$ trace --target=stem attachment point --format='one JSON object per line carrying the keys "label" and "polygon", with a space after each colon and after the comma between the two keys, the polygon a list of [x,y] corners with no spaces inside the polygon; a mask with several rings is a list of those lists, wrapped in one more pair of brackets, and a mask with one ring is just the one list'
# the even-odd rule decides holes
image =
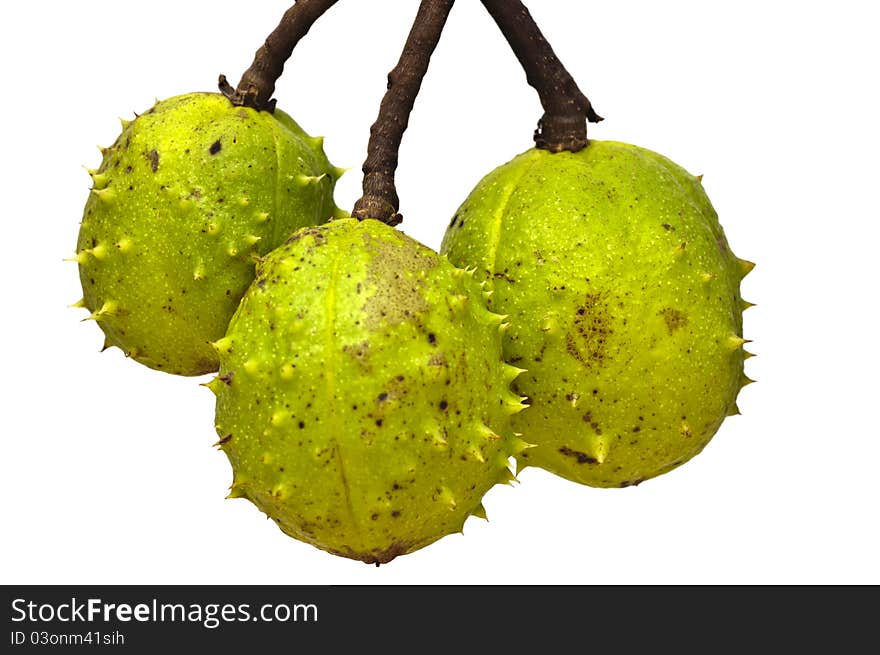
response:
{"label": "stem attachment point", "polygon": [[275,84],[283,72],[285,63],[290,57],[295,47],[320,17],[339,0],[298,0],[285,13],[279,24],[256,53],[254,60],[250,67],[243,75],[237,88],[233,88],[224,75],[219,76],[219,91],[236,106],[246,106],[261,111],[274,112],[276,101],[271,97],[275,90]]}
{"label": "stem attachment point", "polygon": [[544,113],[533,136],[537,147],[552,152],[570,151],[575,153],[588,145],[587,122],[599,122],[604,119],[594,111],[590,101],[583,93],[556,55],[524,4],[519,0],[481,0],[500,29],[526,73],[528,83],[538,92]]}

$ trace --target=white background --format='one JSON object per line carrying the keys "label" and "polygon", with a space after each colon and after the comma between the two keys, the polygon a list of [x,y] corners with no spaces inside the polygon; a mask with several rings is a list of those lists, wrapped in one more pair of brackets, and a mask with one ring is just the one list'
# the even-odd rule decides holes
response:
{"label": "white background", "polygon": [[[289,1],[94,0],[87,2],[6,2],[0,10],[2,219],[2,276],[0,456],[0,583],[880,583],[877,470],[880,463],[878,324],[878,117],[876,17],[871,3],[642,1],[590,2],[530,0],[531,9],[553,46],[607,121],[589,131],[593,138],[623,140],[656,150],[701,174],[736,253],[759,264],[744,284],[744,296],[758,305],[746,313],[745,336],[754,340],[748,373],[759,381],[741,395],[742,416],[728,419],[705,451],[682,468],[635,488],[597,491],[528,468],[515,487],[496,487],[485,497],[490,523],[470,518],[464,531],[379,568],[332,556],[285,536],[246,500],[224,500],[231,477],[229,463],[213,444],[213,396],[194,379],[172,377],[126,361],[117,349],[99,355],[102,336],[95,323],[81,323],[84,312],[65,307],[81,296],[75,264],[61,262],[72,253],[89,181],[81,166],[100,162],[95,144],[109,145],[119,132],[117,117],[148,109],[155,99],[214,87],[219,72],[236,81]],[[398,180],[406,232],[436,248],[451,214],[482,175],[528,147],[540,104],[496,29],[476,0],[458,1],[404,139]],[[357,198],[370,125],[417,6],[416,0],[341,1],[300,44],[276,93],[280,105],[313,134],[323,134],[333,163],[354,168],[338,186],[338,204],[350,208]]]}

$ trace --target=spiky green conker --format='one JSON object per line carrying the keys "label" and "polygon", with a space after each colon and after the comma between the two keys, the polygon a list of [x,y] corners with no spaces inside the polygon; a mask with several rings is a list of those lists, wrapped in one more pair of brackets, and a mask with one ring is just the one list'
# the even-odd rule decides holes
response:
{"label": "spiky green conker", "polygon": [[507,459],[525,445],[509,430],[509,417],[523,407],[508,385],[519,371],[503,362],[499,316],[487,310],[482,289],[471,273],[456,268],[435,252],[376,220],[340,219],[318,227],[302,229],[258,265],[257,278],[244,297],[224,338],[215,344],[221,360],[220,375],[210,386],[217,395],[216,424],[221,446],[233,468],[232,497],[248,497],[288,535],[335,554],[372,563],[383,563],[460,530],[469,515],[483,516],[481,499],[494,484],[511,480]]}
{"label": "spiky green conker", "polygon": [[222,336],[239,301],[254,275],[254,259],[279,246],[295,229],[324,222],[336,211],[331,195],[340,171],[329,165],[319,138],[311,138],[288,116],[279,110],[272,114],[232,105],[222,94],[193,93],[158,102],[150,110],[127,123],[114,145],[106,150],[100,168],[90,172],[94,184],[85,207],[76,253],[84,295],[83,303],[105,333],[107,345],[116,345],[136,360],[152,368],[183,375],[197,375],[216,370],[219,362],[209,343]]}
{"label": "spiky green conker", "polygon": [[536,446],[519,456],[519,466],[536,465],[575,481],[599,487],[630,486],[675,468],[701,452],[727,415],[737,413],[735,399],[744,382],[740,281],[751,265],[734,257],[699,179],[657,153],[623,143],[594,141],[578,154],[529,150],[485,177],[457,212],[446,233],[441,250],[458,266],[475,266],[492,281],[491,309],[508,315],[511,326],[504,338],[504,353],[510,363],[527,370],[515,383],[516,390],[529,398],[530,408],[513,419],[514,429]]}

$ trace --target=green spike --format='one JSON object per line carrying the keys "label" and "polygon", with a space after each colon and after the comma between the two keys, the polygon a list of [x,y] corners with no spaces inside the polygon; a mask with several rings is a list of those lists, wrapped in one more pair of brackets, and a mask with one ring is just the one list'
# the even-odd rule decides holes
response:
{"label": "green spike", "polygon": [[489,311],[485,313],[487,325],[493,325],[499,327],[503,324],[508,317],[508,315],[499,314]]}
{"label": "green spike", "polygon": [[497,484],[511,484],[518,481],[516,477],[513,472],[511,472],[509,468],[506,467],[501,470],[499,474]]}
{"label": "green spike", "polygon": [[486,511],[482,503],[481,502],[471,513],[471,515],[484,520],[489,521],[487,516]]}
{"label": "green spike", "polygon": [[487,441],[493,442],[498,441],[501,437],[491,428],[483,422],[479,421],[476,425],[476,433],[482,438]]}
{"label": "green spike", "polygon": [[739,408],[737,404],[734,402],[728,410],[727,412],[727,416],[731,416],[740,415],[741,413]]}
{"label": "green spike", "polygon": [[86,306],[84,298],[80,299],[67,307],[73,308],[82,309],[86,308]]}
{"label": "green spike", "polygon": [[95,169],[83,166],[91,178],[93,185],[92,189],[100,190],[106,187],[111,177],[106,173],[102,173]]}
{"label": "green spike", "polygon": [[107,249],[106,245],[102,244],[98,244],[92,248],[84,251],[99,260],[99,261],[105,259],[107,255]]}
{"label": "green spike", "polygon": [[124,254],[130,252],[132,248],[132,239],[124,237],[115,244],[116,249],[120,252]]}
{"label": "green spike", "polygon": [[744,311],[751,308],[755,306],[755,304],[747,301],[741,298],[740,302],[740,306],[742,311]]}
{"label": "green spike", "polygon": [[72,257],[63,259],[68,262],[73,262],[83,265],[87,263],[89,258],[87,252],[84,250],[77,253]]}
{"label": "green spike", "polygon": [[594,437],[593,443],[592,452],[587,453],[594,457],[598,464],[604,463],[608,452],[608,443],[603,437]]}
{"label": "green spike", "polygon": [[743,375],[741,379],[741,384],[740,388],[742,388],[751,384],[755,383],[756,381],[752,379],[745,375]]}
{"label": "green spike", "polygon": [[82,320],[85,321],[92,320],[99,321],[103,320],[108,316],[113,316],[117,314],[119,310],[118,305],[115,301],[109,300],[104,303],[100,309],[94,312],[88,317]]}
{"label": "green spike", "polygon": [[219,377],[214,377],[211,381],[201,384],[200,386],[207,388],[216,396],[217,396],[224,385],[223,384]]}
{"label": "green spike", "polygon": [[750,343],[750,340],[744,339],[743,337],[736,335],[730,335],[726,342],[728,349],[733,350],[739,349],[742,346],[747,343]]}
{"label": "green spike", "polygon": [[108,183],[109,185],[110,178],[109,174],[105,173],[100,173],[92,176],[93,184],[93,189],[101,190],[107,187]]}
{"label": "green spike", "polygon": [[559,325],[558,320],[556,316],[552,314],[547,314],[543,319],[541,326],[541,330],[550,334],[555,334],[559,332]]}
{"label": "green spike", "polygon": [[262,211],[256,213],[256,221],[259,223],[263,223],[268,222],[270,216],[269,212]]}
{"label": "green spike", "polygon": [[450,489],[446,487],[442,487],[440,493],[439,498],[442,502],[448,506],[450,510],[455,510],[457,506],[457,503],[454,495]]}
{"label": "green spike", "polygon": [[508,385],[512,383],[518,376],[526,371],[526,369],[519,368],[515,366],[505,363],[502,364],[503,375],[505,380]]}
{"label": "green spike", "polygon": [[318,176],[298,175],[295,178],[296,182],[301,186],[315,185],[321,182],[328,174],[323,174]]}
{"label": "green spike", "polygon": [[516,436],[512,442],[512,453],[514,456],[518,455],[527,449],[534,448],[536,444],[532,444],[525,441]]}
{"label": "green spike", "polygon": [[103,202],[111,202],[115,197],[115,193],[112,188],[108,187],[103,188],[92,188],[91,191],[96,197]]}
{"label": "green spike", "polygon": [[750,261],[742,259],[737,259],[740,269],[741,277],[744,277],[750,273],[754,268],[756,264]]}
{"label": "green spike", "polygon": [[519,396],[512,394],[507,394],[503,400],[503,405],[507,413],[511,415],[517,414],[525,410],[528,406],[523,402],[528,398],[523,396]]}
{"label": "green spike", "polygon": [[423,432],[431,438],[433,444],[437,449],[444,450],[448,447],[448,442],[445,435],[438,422],[432,419],[428,419],[423,423],[421,428]]}
{"label": "green spike", "polygon": [[467,451],[470,456],[475,460],[480,463],[485,463],[486,459],[482,452],[479,448],[475,446],[471,446]]}
{"label": "green spike", "polygon": [[230,487],[230,491],[226,498],[227,499],[244,498],[248,497],[244,489],[244,483],[235,483]]}
{"label": "green spike", "polygon": [[467,307],[469,300],[467,295],[461,294],[450,294],[447,298],[447,302],[451,310],[456,313],[460,313]]}
{"label": "green spike", "polygon": [[224,337],[210,344],[217,353],[221,355],[227,354],[231,351],[233,343],[232,339],[228,337]]}

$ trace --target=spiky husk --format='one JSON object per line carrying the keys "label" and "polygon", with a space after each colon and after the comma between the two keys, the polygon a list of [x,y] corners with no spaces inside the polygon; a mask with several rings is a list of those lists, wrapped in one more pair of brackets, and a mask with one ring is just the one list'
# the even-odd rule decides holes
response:
{"label": "spiky husk", "polygon": [[526,446],[510,431],[509,418],[523,406],[508,386],[518,371],[502,361],[500,317],[486,309],[481,285],[467,272],[403,234],[376,221],[347,219],[301,230],[258,265],[257,278],[245,296],[224,337],[215,344],[221,360],[220,376],[209,385],[217,395],[217,433],[233,468],[232,496],[249,498],[287,534],[335,554],[381,564],[460,530],[469,515],[485,515],[480,501],[490,487],[511,477],[507,459]]}
{"label": "spiky husk", "polygon": [[457,266],[476,266],[494,288],[489,307],[508,316],[511,326],[505,335],[504,348],[507,361],[528,371],[515,381],[516,390],[529,398],[530,408],[514,419],[514,429],[537,446],[520,455],[518,466],[537,465],[575,481],[601,487],[629,486],[671,470],[703,450],[727,415],[737,413],[736,396],[746,381],[743,370],[742,310],[749,305],[739,296],[740,281],[753,265],[734,257],[700,180],[669,160],[653,152],[622,143],[594,141],[577,154],[529,150],[482,180],[457,212],[446,233],[441,251]]}
{"label": "spiky husk", "polygon": [[196,375],[216,370],[219,361],[208,343],[221,337],[240,299],[254,275],[254,259],[279,246],[296,228],[325,222],[337,211],[332,199],[334,185],[341,172],[328,163],[319,138],[309,137],[291,118],[279,110],[272,114],[234,106],[220,94],[194,93],[163,100],[131,122],[124,121],[122,133],[113,146],[104,149],[100,168],[89,171],[94,183],[85,207],[75,258],[79,265],[85,306],[104,331],[108,345],[117,346],[134,359],[152,368],[183,375]]}

